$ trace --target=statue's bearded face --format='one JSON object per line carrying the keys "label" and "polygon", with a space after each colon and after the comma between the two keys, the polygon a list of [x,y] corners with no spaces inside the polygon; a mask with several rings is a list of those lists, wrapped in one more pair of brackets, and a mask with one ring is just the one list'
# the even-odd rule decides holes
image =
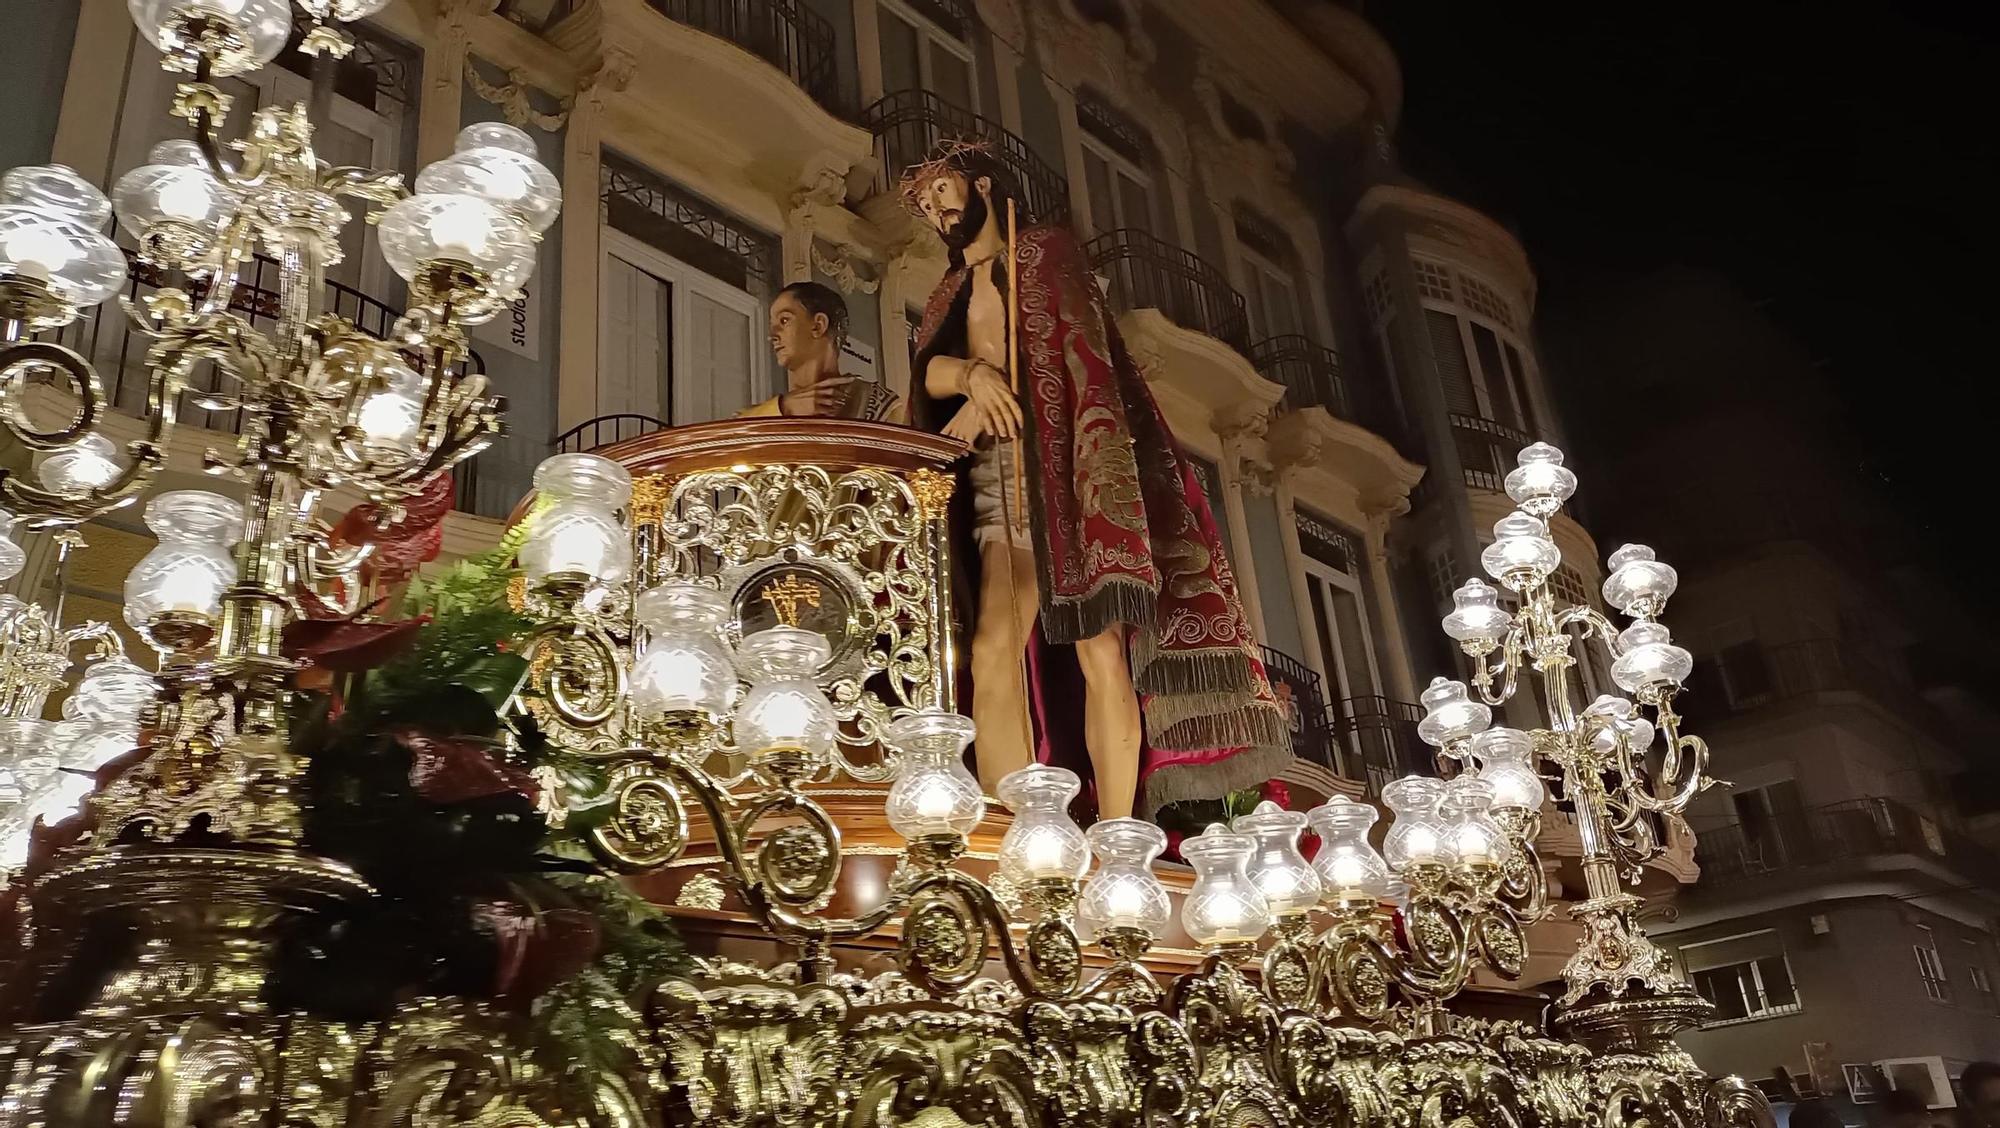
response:
{"label": "statue's bearded face", "polygon": [[988,209],[985,193],[969,182],[962,173],[948,172],[935,177],[924,187],[919,197],[919,205],[924,215],[949,248],[963,251],[986,225]]}

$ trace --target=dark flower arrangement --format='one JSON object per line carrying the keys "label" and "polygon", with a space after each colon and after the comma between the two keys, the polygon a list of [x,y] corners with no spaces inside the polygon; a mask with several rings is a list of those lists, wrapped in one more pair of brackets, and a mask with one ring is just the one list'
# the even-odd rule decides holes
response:
{"label": "dark flower arrangement", "polygon": [[[548,742],[527,718],[504,712],[529,670],[522,648],[533,626],[508,600],[525,521],[494,550],[410,583],[395,617],[378,619],[380,604],[355,617],[299,619],[286,633],[286,654],[300,662],[292,723],[293,748],[307,765],[304,789],[305,847],[351,865],[375,887],[375,895],[336,914],[308,918],[283,944],[266,992],[272,1005],[354,1023],[386,1019],[404,1001],[432,994],[486,999],[538,1025],[549,1072],[581,1087],[616,1053],[617,1005],[688,961],[669,919],[596,864],[584,838],[609,808],[589,804],[605,783],[590,763]],[[34,856],[0,908],[11,913],[21,892],[88,828],[83,816],[38,831]],[[145,758],[137,752],[103,769],[101,783]]]}

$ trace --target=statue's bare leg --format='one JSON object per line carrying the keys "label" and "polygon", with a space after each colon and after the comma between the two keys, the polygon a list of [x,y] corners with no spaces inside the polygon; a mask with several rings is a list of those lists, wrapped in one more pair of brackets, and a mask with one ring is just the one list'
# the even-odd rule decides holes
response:
{"label": "statue's bare leg", "polygon": [[972,641],[973,717],[977,731],[975,758],[983,791],[992,796],[1001,777],[1033,761],[1033,745],[1028,712],[1024,669],[1025,647],[1040,605],[1034,553],[1025,549],[1012,550],[998,539],[981,545],[981,585],[978,616]]}
{"label": "statue's bare leg", "polygon": [[1133,810],[1138,779],[1142,722],[1138,699],[1131,678],[1124,626],[1114,626],[1076,645],[1076,654],[1086,683],[1085,736],[1095,778],[1099,818],[1129,817]]}
{"label": "statue's bare leg", "polygon": [[[982,584],[979,619],[972,643],[973,712],[979,735],[976,759],[983,790],[994,795],[999,779],[1032,761],[1033,748],[1026,704],[1023,654],[1039,608],[1039,592],[1033,552],[1014,549],[1010,566],[1008,550],[997,541],[982,546]],[[1076,655],[1085,680],[1085,741],[1094,772],[1100,818],[1129,817],[1134,807],[1141,746],[1141,714],[1130,672],[1123,627],[1114,627],[1076,645]]]}

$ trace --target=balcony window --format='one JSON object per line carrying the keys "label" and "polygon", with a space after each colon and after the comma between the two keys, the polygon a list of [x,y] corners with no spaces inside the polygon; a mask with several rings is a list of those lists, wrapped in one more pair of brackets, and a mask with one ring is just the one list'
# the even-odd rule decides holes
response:
{"label": "balcony window", "polygon": [[1249,308],[1253,335],[1260,340],[1291,335],[1308,336],[1303,321],[1295,283],[1290,272],[1246,246],[1242,250],[1246,286],[1245,295]]}
{"label": "balcony window", "polygon": [[1086,190],[1089,200],[1092,235],[1125,228],[1156,234],[1152,176],[1142,166],[1152,148],[1139,128],[1096,98],[1086,96],[1078,99],[1077,113],[1081,136]]}
{"label": "balcony window", "polygon": [[[1375,699],[1380,684],[1359,573],[1362,565],[1356,547],[1358,538],[1324,517],[1302,507],[1296,510],[1297,530],[1303,554],[1311,624],[1310,636],[1336,712],[1336,724],[1344,729],[1349,701]],[[1343,774],[1356,778],[1351,769],[1343,768]],[[1358,757],[1359,749],[1349,748],[1348,753]]]}
{"label": "balcony window", "polygon": [[887,91],[928,90],[952,105],[973,112],[979,111],[977,72],[974,51],[964,37],[964,23],[941,5],[893,0],[878,0],[883,89]]}
{"label": "balcony window", "polygon": [[775,366],[761,333],[774,275],[775,250],[766,238],[627,160],[606,154],[602,189],[609,223],[602,244],[598,413],[679,425],[725,417],[778,391]]}
{"label": "balcony window", "polygon": [[1418,291],[1425,300],[1427,326],[1449,410],[1455,414],[1474,416],[1520,432],[1535,433],[1540,427],[1529,391],[1528,352],[1520,337],[1522,321],[1491,287],[1474,277],[1440,263],[1415,258],[1412,262]]}
{"label": "balcony window", "polygon": [[1780,938],[1773,930],[1687,945],[1680,951],[1695,989],[1716,1008],[1707,1025],[1725,1024],[1800,1012],[1803,1006]]}
{"label": "balcony window", "polygon": [[1913,947],[1919,974],[1927,997],[1933,1001],[1949,1003],[1951,996],[1950,986],[1941,956],[1936,947],[1935,935],[1929,927],[1918,925],[1917,930],[1921,938]]}

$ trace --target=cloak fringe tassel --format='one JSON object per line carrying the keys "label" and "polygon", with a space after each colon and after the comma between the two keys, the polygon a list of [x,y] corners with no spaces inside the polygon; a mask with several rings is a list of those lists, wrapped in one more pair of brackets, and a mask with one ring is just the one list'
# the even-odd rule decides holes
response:
{"label": "cloak fringe tassel", "polygon": [[[1140,639],[1155,637],[1159,593],[1157,589],[1141,580],[1120,577],[1108,580],[1080,599],[1044,599],[1042,603],[1042,627],[1045,638],[1052,644],[1067,645],[1095,637],[1114,626],[1122,625],[1136,631]],[[1043,576],[1044,590],[1049,585]]]}
{"label": "cloak fringe tassel", "polygon": [[1260,747],[1249,749],[1214,763],[1164,765],[1152,772],[1144,781],[1137,816],[1150,821],[1154,820],[1160,807],[1180,801],[1216,799],[1231,792],[1258,786],[1286,770],[1293,758],[1287,748]]}

